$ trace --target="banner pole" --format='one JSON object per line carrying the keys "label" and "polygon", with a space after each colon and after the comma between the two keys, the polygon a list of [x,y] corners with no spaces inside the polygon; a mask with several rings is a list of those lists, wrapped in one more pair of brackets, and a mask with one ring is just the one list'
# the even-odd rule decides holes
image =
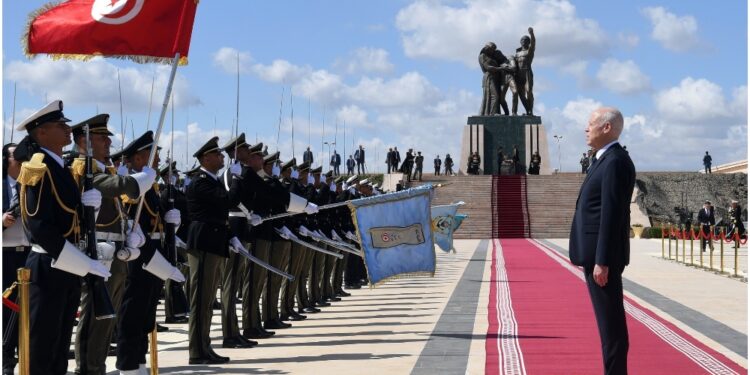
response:
{"label": "banner pole", "polygon": [[17,271],[17,276],[19,287],[20,308],[19,319],[19,344],[18,348],[19,362],[19,375],[30,375],[30,354],[29,341],[30,329],[29,306],[29,290],[31,271],[29,268],[19,268]]}

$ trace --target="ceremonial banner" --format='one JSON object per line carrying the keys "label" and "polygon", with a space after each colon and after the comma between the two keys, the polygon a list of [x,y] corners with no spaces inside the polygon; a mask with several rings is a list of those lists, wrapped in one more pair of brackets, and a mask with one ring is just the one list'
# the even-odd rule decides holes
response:
{"label": "ceremonial banner", "polygon": [[453,234],[460,224],[460,220],[456,220],[456,214],[458,207],[465,204],[464,202],[458,202],[449,205],[433,206],[431,210],[432,216],[432,229],[434,233],[434,239],[436,244],[445,252],[456,251],[453,247]]}
{"label": "ceremonial banner", "polygon": [[363,252],[369,280],[371,284],[377,284],[397,275],[409,274],[434,275],[435,269],[435,257],[430,210],[430,203],[432,187],[428,185],[397,192],[350,201],[352,215]]}
{"label": "ceremonial banner", "polygon": [[139,63],[152,62],[162,62],[171,63],[176,53],[180,53],[180,65],[186,64],[195,14],[198,0],[70,0],[56,5],[48,5],[31,14],[23,40],[25,53],[30,57],[41,53],[48,54],[54,58],[71,58],[84,60],[96,56],[128,58]]}

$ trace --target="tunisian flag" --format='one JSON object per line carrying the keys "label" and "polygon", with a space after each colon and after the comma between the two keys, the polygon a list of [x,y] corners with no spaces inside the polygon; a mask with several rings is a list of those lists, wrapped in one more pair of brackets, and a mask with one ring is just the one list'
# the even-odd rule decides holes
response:
{"label": "tunisian flag", "polygon": [[56,5],[49,5],[32,13],[23,40],[25,52],[29,57],[39,54],[48,54],[55,58],[88,59],[95,56],[126,58],[142,63],[149,62],[172,62],[176,53],[180,53],[180,65],[186,65],[195,14],[198,0],[70,0]]}

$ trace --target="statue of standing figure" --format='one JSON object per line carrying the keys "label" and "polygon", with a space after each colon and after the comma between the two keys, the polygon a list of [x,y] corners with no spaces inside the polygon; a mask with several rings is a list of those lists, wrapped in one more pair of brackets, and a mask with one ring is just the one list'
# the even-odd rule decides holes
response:
{"label": "statue of standing figure", "polygon": [[509,59],[499,50],[493,42],[488,42],[481,50],[479,56],[479,64],[483,74],[483,98],[479,115],[484,116],[500,115],[501,107],[504,114],[508,116],[509,112],[505,98],[509,87],[513,96],[513,103],[512,114],[517,115],[517,105],[519,97],[526,110],[526,115],[533,115],[533,74],[531,70],[531,63],[533,59],[535,48],[535,40],[533,29],[529,27],[530,36],[524,36],[521,40],[521,45],[513,56]]}

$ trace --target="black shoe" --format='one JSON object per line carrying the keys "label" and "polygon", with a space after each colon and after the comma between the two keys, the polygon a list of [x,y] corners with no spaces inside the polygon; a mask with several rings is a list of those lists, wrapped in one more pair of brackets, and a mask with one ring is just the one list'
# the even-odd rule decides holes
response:
{"label": "black shoe", "polygon": [[346,292],[343,290],[339,290],[335,292],[336,296],[343,297],[347,297],[351,296],[351,294]]}
{"label": "black shoe", "polygon": [[217,363],[226,363],[230,361],[230,358],[228,357],[221,356],[211,350],[210,352],[209,350],[208,356],[213,359],[220,361]]}
{"label": "black shoe", "polygon": [[177,324],[188,323],[189,320],[188,317],[168,317],[170,318],[165,318],[165,324]]}
{"label": "black shoe", "polygon": [[255,328],[251,328],[253,329],[245,329],[243,332],[243,337],[250,339],[264,339],[273,336],[273,334],[267,331],[260,331],[262,330]]}
{"label": "black shoe", "polygon": [[117,347],[114,345],[110,345],[108,351],[107,356],[116,356],[117,354]]}
{"label": "black shoe", "polygon": [[313,313],[317,313],[321,311],[321,310],[311,306],[310,307],[306,307],[302,309],[299,310],[300,313],[309,313],[307,314]]}
{"label": "black shoe", "polygon": [[236,337],[237,338],[247,344],[253,347],[258,345],[258,342],[253,340],[249,340],[241,335]]}
{"label": "black shoe", "polygon": [[322,307],[327,307],[332,305],[324,300],[320,300],[315,302],[315,306]]}
{"label": "black shoe", "polygon": [[164,332],[169,331],[169,328],[161,325],[159,324],[157,324],[156,327],[156,331],[159,332]]}
{"label": "black shoe", "polygon": [[361,285],[357,284],[348,284],[344,287],[347,289],[360,289],[361,287]]}
{"label": "black shoe", "polygon": [[212,309],[215,310],[221,310],[221,307],[222,309],[221,303],[216,300],[215,299],[212,305]]}
{"label": "black shoe", "polygon": [[295,312],[292,312],[290,315],[290,320],[293,321],[299,321],[307,319],[307,316],[302,315]]}
{"label": "black shoe", "polygon": [[341,298],[334,296],[326,296],[328,297],[324,297],[326,301],[331,302],[336,302],[341,301]]}
{"label": "black shoe", "polygon": [[229,338],[224,339],[222,344],[222,348],[250,348],[254,346],[249,343],[242,340],[237,337],[233,337]]}
{"label": "black shoe", "polygon": [[[228,362],[228,357],[226,361],[223,360],[223,359],[211,357],[201,357],[197,358],[190,358],[189,360],[189,364],[192,365],[218,364],[222,364]],[[227,357],[223,357],[221,358],[225,358]]]}
{"label": "black shoe", "polygon": [[264,328],[269,329],[282,329],[289,328],[293,325],[286,323],[284,323],[277,319],[273,320],[272,320],[264,322]]}

